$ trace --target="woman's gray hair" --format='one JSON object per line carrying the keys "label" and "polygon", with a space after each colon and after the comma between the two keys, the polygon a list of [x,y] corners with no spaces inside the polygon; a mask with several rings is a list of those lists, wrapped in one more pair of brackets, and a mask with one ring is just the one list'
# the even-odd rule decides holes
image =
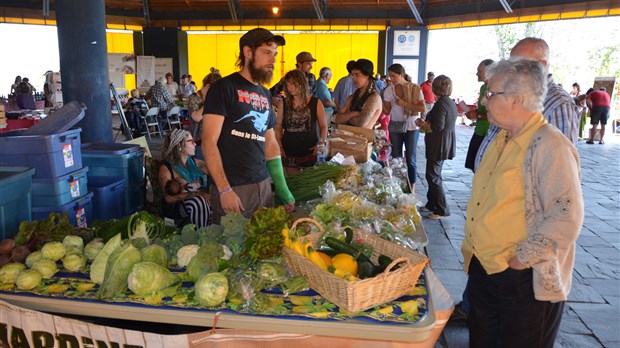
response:
{"label": "woman's gray hair", "polygon": [[529,111],[534,112],[543,110],[543,103],[547,93],[547,86],[546,69],[539,61],[518,57],[512,57],[493,64],[487,68],[486,75],[489,81],[494,78],[500,83],[496,92],[504,92],[505,94],[520,95],[524,97],[524,108]]}

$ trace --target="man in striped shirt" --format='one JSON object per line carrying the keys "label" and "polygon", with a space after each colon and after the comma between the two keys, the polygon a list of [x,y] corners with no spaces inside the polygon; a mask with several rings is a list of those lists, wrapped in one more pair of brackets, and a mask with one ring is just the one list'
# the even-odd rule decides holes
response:
{"label": "man in striped shirt", "polygon": [[[564,89],[554,82],[552,77],[548,74],[547,83],[548,91],[544,103],[544,109],[543,114],[549,123],[556,126],[575,146],[578,140],[578,134],[580,117],[578,107],[570,96]],[[511,51],[510,57],[522,57],[540,61],[548,70],[549,64],[549,49],[548,45],[543,39],[528,37],[518,42]],[[482,158],[488,147],[500,130],[497,126],[491,125],[487,135],[481,145],[477,153],[475,161],[475,169],[479,166]]]}

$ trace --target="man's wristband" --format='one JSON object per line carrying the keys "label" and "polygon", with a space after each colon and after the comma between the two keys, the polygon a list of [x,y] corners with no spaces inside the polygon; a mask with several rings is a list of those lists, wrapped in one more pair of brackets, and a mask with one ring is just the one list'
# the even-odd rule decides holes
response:
{"label": "man's wristband", "polygon": [[229,186],[229,187],[219,192],[219,194],[220,196],[233,190],[232,187]]}

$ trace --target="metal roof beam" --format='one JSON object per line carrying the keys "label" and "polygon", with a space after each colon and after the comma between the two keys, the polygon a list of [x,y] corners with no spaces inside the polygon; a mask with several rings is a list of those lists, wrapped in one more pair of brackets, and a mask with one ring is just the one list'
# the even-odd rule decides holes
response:
{"label": "metal roof beam", "polygon": [[237,23],[238,21],[238,17],[237,13],[239,9],[239,0],[228,0],[228,4],[230,12],[231,17],[234,23]]}
{"label": "metal roof beam", "polygon": [[504,9],[507,13],[512,13],[513,11],[510,5],[507,1],[508,0],[499,0]]}
{"label": "metal roof beam", "polygon": [[420,25],[424,25],[422,18],[413,0],[407,0],[407,3],[411,10],[415,19]]}

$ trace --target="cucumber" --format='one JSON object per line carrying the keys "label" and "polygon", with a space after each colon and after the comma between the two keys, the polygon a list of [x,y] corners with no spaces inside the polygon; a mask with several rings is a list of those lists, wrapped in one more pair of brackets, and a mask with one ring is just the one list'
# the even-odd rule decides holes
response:
{"label": "cucumber", "polygon": [[336,251],[340,253],[345,253],[350,255],[354,257],[357,261],[362,262],[369,262],[372,264],[369,258],[366,256],[359,250],[348,244],[333,237],[326,237],[325,242],[329,247]]}

